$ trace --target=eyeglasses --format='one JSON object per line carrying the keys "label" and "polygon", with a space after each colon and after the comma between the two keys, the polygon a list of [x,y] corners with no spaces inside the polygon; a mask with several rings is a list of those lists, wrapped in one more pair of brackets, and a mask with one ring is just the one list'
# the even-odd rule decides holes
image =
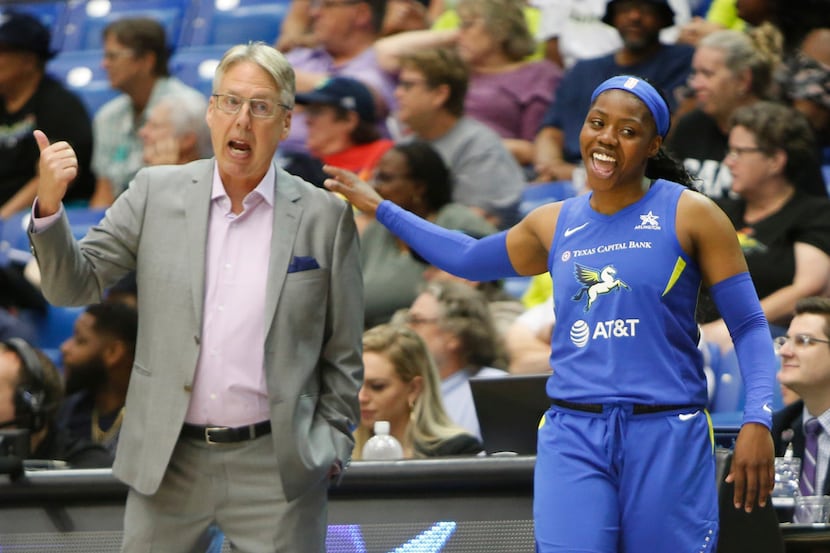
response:
{"label": "eyeglasses", "polygon": [[730,147],[726,153],[726,158],[730,158],[737,159],[743,155],[749,153],[759,153],[765,151],[761,148],[757,147]]}
{"label": "eyeglasses", "polygon": [[105,51],[103,54],[103,58],[107,61],[114,61],[119,58],[126,57],[131,57],[135,55],[134,51],[129,49],[124,49],[122,50],[115,50]]}
{"label": "eyeglasses", "polygon": [[249,103],[249,112],[253,117],[262,118],[269,118],[274,116],[278,107],[280,107],[286,110],[290,110],[290,106],[264,99],[248,98],[227,94],[212,94],[212,97],[216,99],[216,105],[219,110],[229,114],[237,114],[245,103]]}
{"label": "eyeglasses", "polygon": [[406,323],[413,326],[417,325],[432,324],[436,324],[441,320],[436,317],[424,317],[410,312],[406,314],[404,319]]}
{"label": "eyeglasses", "polygon": [[786,336],[779,336],[774,339],[774,345],[776,353],[791,339],[793,343],[793,346],[802,348],[819,343],[830,344],[830,340],[822,339],[805,334],[798,334],[792,337]]}
{"label": "eyeglasses", "polygon": [[311,0],[310,5],[311,9],[331,8],[334,7],[352,5],[360,3],[366,0]]}

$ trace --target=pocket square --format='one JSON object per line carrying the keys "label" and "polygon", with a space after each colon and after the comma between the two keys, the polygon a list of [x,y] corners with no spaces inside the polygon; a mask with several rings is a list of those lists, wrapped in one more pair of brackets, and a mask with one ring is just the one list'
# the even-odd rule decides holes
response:
{"label": "pocket square", "polygon": [[291,273],[311,270],[320,268],[319,264],[313,256],[294,256],[288,267],[287,273]]}

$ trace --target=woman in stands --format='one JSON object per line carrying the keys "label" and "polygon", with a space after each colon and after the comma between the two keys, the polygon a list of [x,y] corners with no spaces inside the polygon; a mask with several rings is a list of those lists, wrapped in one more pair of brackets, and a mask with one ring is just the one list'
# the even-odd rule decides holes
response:
{"label": "woman in stands", "polygon": [[[795,109],[770,102],[757,102],[738,109],[732,117],[728,151],[723,162],[732,174],[731,190],[739,197],[717,200],[734,225],[765,315],[777,336],[784,333],[794,312],[797,299],[822,294],[830,283],[830,205],[825,188],[811,189],[809,169],[816,163],[818,152],[809,123]],[[725,325],[709,301],[701,311],[707,341],[716,341],[725,351],[732,345]]]}
{"label": "woman in stands", "polygon": [[[421,140],[396,145],[382,156],[377,165],[372,182],[381,196],[412,212],[445,228],[460,230],[479,237],[495,233],[496,229],[479,214],[465,206],[451,202],[452,194],[451,174],[440,155],[430,144]],[[361,263],[364,277],[365,297],[365,320],[366,328],[389,321],[395,311],[409,306],[417,296],[419,287],[424,281],[424,272],[427,266],[424,260],[411,255],[408,246],[383,226],[370,218],[367,222],[361,217],[359,224],[366,225],[361,234]]]}
{"label": "woman in stands", "polygon": [[548,61],[533,61],[526,59],[536,50],[536,42],[529,29],[522,9],[525,5],[521,0],[459,0],[456,10],[460,21],[458,30],[417,31],[398,34],[379,40],[376,45],[380,63],[388,70],[398,72],[398,56],[423,47],[454,44],[460,56],[470,68],[470,78],[464,104],[464,113],[490,127],[501,136],[504,144],[522,166],[533,163],[534,147],[533,142],[541,119],[552,100],[562,75],[561,68]]}
{"label": "woman in stands", "polygon": [[[767,23],[748,32],[725,30],[715,32],[703,38],[695,50],[689,84],[694,93],[696,108],[680,117],[667,144],[669,151],[684,163],[689,172],[698,180],[697,187],[712,199],[726,196],[730,188],[731,174],[723,162],[728,149],[728,135],[731,117],[737,108],[763,100],[772,99],[775,93],[773,74],[781,59],[782,51],[782,35],[771,24]],[[812,178],[821,183],[820,166],[815,162]]]}
{"label": "woman in stands", "polygon": [[769,332],[731,222],[711,200],[688,188],[689,175],[660,149],[671,122],[668,104],[650,84],[635,77],[619,75],[597,86],[579,138],[590,193],[538,208],[509,230],[477,241],[432,225],[382,198],[348,172],[332,167],[326,184],[392,230],[430,262],[468,279],[487,279],[550,272],[554,283],[556,324],[552,338],[552,372],[547,389],[553,403],[540,426],[534,484],[534,511],[537,552],[714,551],[718,533],[718,506],[713,445],[705,412],[706,388],[694,311],[700,286],[706,283],[733,336],[747,392],[743,420],[727,481],[735,483],[734,506],[749,511],[767,503],[773,484],[773,447],[769,430],[776,361]]}
{"label": "woman in stands", "polygon": [[365,333],[363,339],[364,382],[359,393],[361,424],[355,432],[354,460],[360,460],[363,447],[372,434],[375,421],[384,420],[390,422],[390,432],[402,445],[405,459],[455,455],[475,455],[482,451],[482,445],[476,438],[451,422],[442,403],[438,372],[425,344],[418,334],[404,326],[387,324],[374,327]]}

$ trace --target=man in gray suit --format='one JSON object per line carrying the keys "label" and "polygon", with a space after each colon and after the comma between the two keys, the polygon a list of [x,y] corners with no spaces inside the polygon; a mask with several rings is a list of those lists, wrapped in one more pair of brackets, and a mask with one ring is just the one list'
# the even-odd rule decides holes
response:
{"label": "man in gray suit", "polygon": [[140,293],[138,341],[113,474],[129,485],[122,552],[188,552],[209,524],[216,522],[237,550],[253,553],[325,551],[327,485],[350,461],[353,442],[351,431],[360,416],[356,397],[362,379],[361,346],[363,292],[356,233],[350,206],[342,200],[275,167],[271,159],[290,127],[295,88],[293,70],[279,51],[260,43],[231,47],[218,67],[206,116],[216,158],[177,166],[160,166],[142,170],[106,214],[105,219],[77,244],[72,238],[60,200],[78,168],[75,154],[65,141],[50,145],[44,133],[34,131],[41,149],[40,182],[29,235],[39,263],[46,297],[59,305],[99,302],[106,288],[134,269]]}

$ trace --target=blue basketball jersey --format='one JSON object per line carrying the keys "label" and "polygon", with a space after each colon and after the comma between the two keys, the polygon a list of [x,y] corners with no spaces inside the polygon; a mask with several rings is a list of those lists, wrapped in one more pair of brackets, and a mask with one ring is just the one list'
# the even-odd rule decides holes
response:
{"label": "blue basketball jersey", "polygon": [[682,249],[676,235],[675,222],[678,200],[685,187],[669,181],[656,180],[641,200],[612,215],[597,214],[589,205],[590,194],[565,200],[561,210],[548,261],[554,285],[554,304],[556,319],[552,340],[551,364],[554,372],[547,385],[548,394],[554,398],[586,403],[689,404],[706,405],[707,395],[701,352],[697,349],[698,329],[694,315],[701,279],[699,267]]}

